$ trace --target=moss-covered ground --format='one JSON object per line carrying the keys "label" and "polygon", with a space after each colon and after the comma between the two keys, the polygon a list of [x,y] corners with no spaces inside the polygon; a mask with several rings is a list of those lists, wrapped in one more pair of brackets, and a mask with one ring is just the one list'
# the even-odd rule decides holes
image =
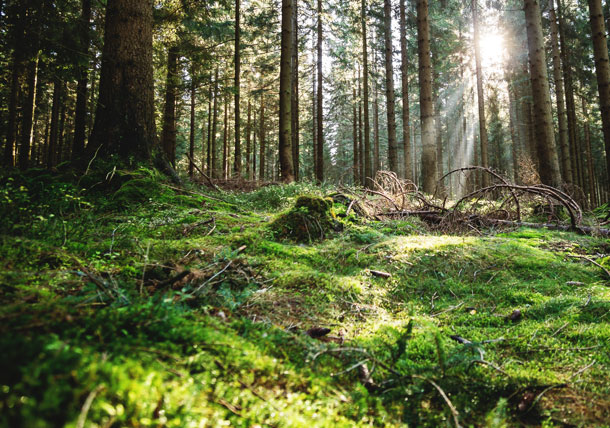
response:
{"label": "moss-covered ground", "polygon": [[[610,244],[602,239],[542,230],[483,231],[482,235],[443,235],[430,232],[417,219],[369,223],[351,214],[342,218],[347,208],[336,203],[332,211],[343,223],[343,230],[326,232],[325,239],[302,243],[279,237],[270,224],[301,195],[328,196],[334,189],[303,185],[269,186],[250,193],[214,193],[198,188],[176,189],[152,171],[143,169],[130,173],[119,171],[76,178],[38,171],[0,177],[0,426],[11,427],[160,427],[273,426],[277,427],[404,426],[466,426],[610,426],[610,288],[602,270],[578,256],[609,254]],[[316,339],[305,333],[313,327],[330,328],[330,335]],[[374,276],[371,271],[387,271],[389,278]],[[596,259],[609,269],[609,257]]]}

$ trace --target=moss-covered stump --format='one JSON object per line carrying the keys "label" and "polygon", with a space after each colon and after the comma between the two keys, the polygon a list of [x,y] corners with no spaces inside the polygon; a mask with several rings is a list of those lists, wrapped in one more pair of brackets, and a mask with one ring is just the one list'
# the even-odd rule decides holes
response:
{"label": "moss-covered stump", "polygon": [[294,206],[287,212],[280,215],[270,226],[278,239],[289,239],[298,242],[310,242],[323,239],[327,237],[334,231],[338,231],[342,230],[342,224],[336,220],[332,207],[333,201],[329,198],[323,198],[315,196],[299,196]]}

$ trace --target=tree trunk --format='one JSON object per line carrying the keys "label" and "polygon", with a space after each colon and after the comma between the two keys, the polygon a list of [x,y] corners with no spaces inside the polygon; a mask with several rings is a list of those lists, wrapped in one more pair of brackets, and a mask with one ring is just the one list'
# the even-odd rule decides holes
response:
{"label": "tree trunk", "polygon": [[423,191],[427,193],[433,193],[436,183],[436,174],[437,166],[435,142],[434,115],[434,109],[432,89],[432,69],[430,53],[430,32],[428,16],[428,0],[417,0],[418,55],[419,59],[420,106],[421,120],[422,159],[421,166],[421,170],[423,174]]}
{"label": "tree trunk", "polygon": [[246,161],[245,159],[246,167],[246,176],[249,181],[251,178],[251,155],[252,151],[251,144],[251,118],[252,120],[251,113],[251,102],[248,98],[247,114],[246,135]]}
{"label": "tree trunk", "polygon": [[360,181],[359,173],[360,169],[359,155],[358,132],[358,122],[357,105],[359,105],[356,89],[355,83],[352,88],[353,98],[352,106],[353,108],[353,131],[352,135],[353,139],[353,184],[357,186]]}
{"label": "tree trunk", "polygon": [[293,0],[292,25],[292,49],[291,72],[291,128],[292,158],[294,177],[295,180],[299,180],[300,176],[299,165],[300,161],[299,146],[300,129],[299,120],[299,77],[298,38],[298,0]]}
{"label": "tree trunk", "polygon": [[[488,139],[485,112],[485,103],[483,85],[483,79],[481,63],[480,40],[476,0],[471,0],[471,6],[473,17],[475,56],[477,87],[478,110],[479,120],[479,130],[481,154],[481,165],[485,168],[489,167],[488,143]],[[485,187],[489,186],[489,174],[482,174],[482,186]]]}
{"label": "tree trunk", "polygon": [[172,46],[168,49],[167,62],[167,72],[165,98],[165,103],[163,119],[162,133],[162,137],[161,141],[165,156],[171,165],[175,167],[176,155],[176,99],[177,87],[178,47]]}
{"label": "tree trunk", "polygon": [[194,168],[194,156],[195,134],[195,100],[196,92],[195,75],[194,64],[191,69],[191,73],[190,102],[190,123],[189,146],[189,166],[188,171],[189,177],[193,178]]}
{"label": "tree trunk", "polygon": [[388,153],[389,171],[398,172],[398,159],[396,135],[395,110],[394,82],[393,77],[392,52],[391,21],[391,16],[392,12],[391,5],[391,0],[384,0],[384,18],[385,66],[386,88],[387,119],[388,135]]}
{"label": "tree trunk", "polygon": [[264,98],[261,94],[261,100],[260,123],[260,143],[259,166],[259,179],[261,182],[265,180],[265,148],[266,150],[265,143],[265,117],[264,113],[265,109],[264,102]]}
{"label": "tree trunk", "polygon": [[12,56],[11,67],[11,83],[9,95],[7,125],[6,130],[4,154],[4,164],[8,167],[13,167],[15,164],[15,151],[17,135],[17,106],[19,98],[20,86],[19,82],[20,82],[23,69],[23,60],[22,53],[19,49],[15,49]]}
{"label": "tree trunk", "polygon": [[217,180],[219,177],[217,141],[218,111],[218,87],[219,71],[219,67],[217,66],[215,71],[214,84],[213,118],[212,123],[212,131],[211,146],[208,151],[211,152],[211,176]]}
{"label": "tree trunk", "polygon": [[402,96],[402,120],[403,136],[404,158],[405,178],[410,181],[414,181],[411,159],[410,128],[409,120],[409,101],[408,78],[407,46],[406,31],[406,23],[405,0],[400,0],[400,33],[401,55],[401,74]]}
{"label": "tree trunk", "polygon": [[312,107],[312,153],[313,157],[312,161],[313,167],[313,173],[314,179],[316,175],[318,158],[317,152],[318,150],[317,137],[317,110],[316,106],[317,102],[317,63],[316,52],[315,39],[312,37]]}
{"label": "tree trunk", "polygon": [[77,93],[74,122],[74,137],[72,147],[72,158],[79,158],[84,151],[86,134],[87,106],[87,95],[88,73],[90,35],[89,37],[91,14],[91,0],[82,0],[81,5],[81,15],[79,23],[79,50],[80,56],[77,67]]}
{"label": "tree trunk", "polygon": [[360,77],[360,67],[358,67],[358,177],[360,177],[360,183],[363,187],[365,184],[366,178],[364,175],[364,150],[362,150],[362,91],[362,87]]}
{"label": "tree trunk", "polygon": [[235,118],[234,138],[235,138],[233,174],[236,178],[240,178],[242,165],[240,125],[240,59],[240,38],[241,34],[240,21],[240,0],[235,0],[235,36],[234,59],[235,74],[234,75],[234,104]]}
{"label": "tree trunk", "polygon": [[[212,104],[214,96],[213,85],[213,79],[211,73],[210,75],[208,97],[208,113],[207,117],[208,121],[207,126],[207,140],[202,145],[202,170],[206,171],[211,178],[212,176],[211,151],[212,125],[212,119],[213,113],[212,108]],[[205,158],[205,168],[204,165],[204,160]],[[204,158],[204,153],[206,157]]]}
{"label": "tree trunk", "polygon": [[294,181],[294,176],[292,160],[292,134],[291,123],[292,119],[291,110],[291,71],[292,49],[292,0],[282,0],[281,48],[280,69],[279,108],[279,149],[278,151],[282,181],[288,183]]}
{"label": "tree trunk", "polygon": [[86,152],[92,155],[99,149],[101,155],[119,154],[124,160],[132,156],[136,159],[151,160],[153,146],[157,138],[154,114],[154,90],[152,53],[153,0],[108,0],[107,4],[98,99],[94,127]]}
{"label": "tree trunk", "polygon": [[53,92],[52,108],[47,153],[47,168],[51,169],[56,165],[57,161],[56,157],[58,144],[58,135],[59,121],[60,105],[62,102],[62,89],[63,83],[56,77],[53,84],[54,87]]}
{"label": "tree trunk", "polygon": [[590,128],[588,118],[587,104],[584,96],[582,99],[582,107],[584,120],[583,127],[585,143],[585,150],[587,161],[587,184],[588,184],[587,188],[590,201],[590,207],[594,208],[599,204],[597,204],[595,180],[595,169],[592,157],[591,143]]}
{"label": "tree trunk", "polygon": [[223,126],[223,135],[222,158],[222,176],[223,180],[228,180],[228,118],[228,96],[225,94],[223,102],[224,115]]}
{"label": "tree trunk", "polygon": [[538,0],[524,0],[524,4],[530,66],[530,76],[532,87],[534,114],[536,125],[536,134],[540,176],[543,183],[558,188],[561,184],[561,177],[558,158],[555,144],[552,117],[549,85],[541,23],[541,14]]}
{"label": "tree trunk", "polygon": [[19,154],[19,168],[22,170],[29,168],[30,153],[33,142],[33,129],[37,83],[39,58],[39,53],[37,49],[33,57],[26,61],[26,94],[22,108],[22,124],[20,137]]}
{"label": "tree trunk", "polygon": [[324,179],[324,151],[323,122],[323,87],[322,60],[323,56],[322,51],[322,0],[318,0],[317,7],[318,18],[317,29],[317,106],[316,110],[317,116],[317,147],[316,152],[317,158],[315,175],[317,183],[322,183]]}
{"label": "tree trunk", "polygon": [[610,67],[606,37],[606,31],[601,4],[601,0],[588,0],[590,16],[590,22],[593,45],[595,64],[602,121],[602,129],[604,138],[606,157],[606,167],[610,175]]}
{"label": "tree trunk", "polygon": [[373,183],[369,180],[372,178],[372,165],[371,158],[370,135],[369,104],[368,62],[367,41],[366,3],[366,0],[361,0],[361,16],[362,38],[363,77],[363,103],[364,113],[363,117],[364,123],[364,146],[363,144],[364,155],[363,159],[364,163],[364,173],[362,181],[364,185],[368,187]]}
{"label": "tree trunk", "polygon": [[375,85],[375,94],[373,106],[373,111],[374,119],[373,117],[374,127],[374,166],[373,177],[380,169],[380,159],[379,124],[379,112],[378,89],[378,85],[376,80]]}
{"label": "tree trunk", "polygon": [[559,131],[559,145],[561,152],[561,167],[563,180],[567,183],[572,183],[572,171],[570,157],[570,150],[568,136],[567,116],[566,113],[564,89],[561,68],[561,63],[559,45],[558,27],[554,4],[554,0],[550,0],[549,9],[549,15],[551,34],[552,55],[553,65],[553,75],[555,86],[555,90]]}

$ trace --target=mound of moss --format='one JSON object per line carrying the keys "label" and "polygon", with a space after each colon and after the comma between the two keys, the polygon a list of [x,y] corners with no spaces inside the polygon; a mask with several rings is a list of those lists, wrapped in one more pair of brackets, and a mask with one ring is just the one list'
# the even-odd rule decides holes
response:
{"label": "mound of moss", "polygon": [[342,230],[342,224],[336,220],[332,207],[333,203],[332,199],[313,196],[299,196],[293,208],[279,216],[270,226],[277,239],[289,239],[298,242],[309,242],[324,239],[334,232]]}

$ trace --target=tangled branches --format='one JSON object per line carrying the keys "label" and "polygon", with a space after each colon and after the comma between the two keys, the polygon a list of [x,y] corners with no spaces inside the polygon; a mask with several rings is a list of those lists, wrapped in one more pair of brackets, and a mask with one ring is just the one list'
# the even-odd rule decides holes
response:
{"label": "tangled branches", "polygon": [[[573,230],[583,233],[597,232],[603,235],[610,235],[607,229],[595,229],[581,225],[583,217],[581,206],[570,195],[558,189],[543,184],[523,185],[514,184],[491,169],[478,166],[471,166],[453,170],[443,176],[438,182],[435,193],[431,197],[420,192],[415,183],[401,179],[392,171],[379,171],[371,182],[372,188],[362,190],[362,194],[357,196],[359,203],[367,207],[371,217],[379,219],[412,216],[418,216],[429,224],[441,229],[454,231],[463,228],[472,229],[481,226],[504,225],[523,225],[564,230]],[[443,181],[457,180],[465,183],[471,173],[489,174],[491,185],[477,189],[472,187],[454,200],[450,200],[445,196],[442,200],[438,198]],[[522,219],[525,212],[543,219],[543,223],[523,223]],[[570,224],[563,224],[563,219],[568,219]]]}

